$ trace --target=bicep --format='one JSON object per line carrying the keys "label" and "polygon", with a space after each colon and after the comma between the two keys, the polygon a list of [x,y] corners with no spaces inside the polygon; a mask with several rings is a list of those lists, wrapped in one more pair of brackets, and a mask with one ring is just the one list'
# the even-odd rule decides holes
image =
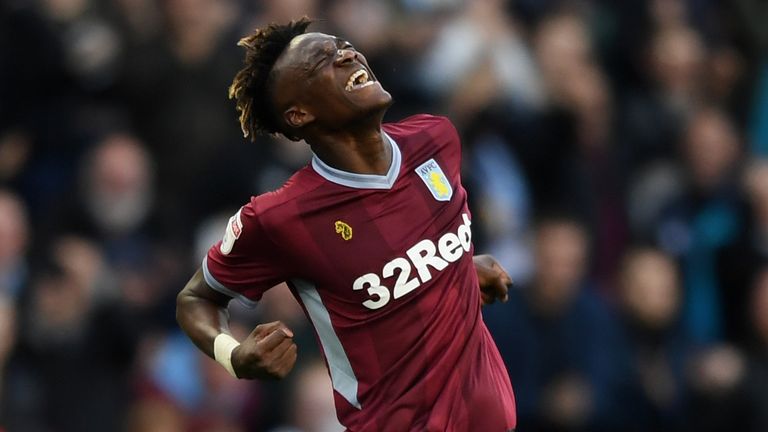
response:
{"label": "bicep", "polygon": [[187,283],[180,293],[179,298],[180,304],[186,299],[194,300],[198,299],[210,301],[221,307],[226,307],[231,299],[232,298],[210,287],[205,280],[202,269],[200,267]]}

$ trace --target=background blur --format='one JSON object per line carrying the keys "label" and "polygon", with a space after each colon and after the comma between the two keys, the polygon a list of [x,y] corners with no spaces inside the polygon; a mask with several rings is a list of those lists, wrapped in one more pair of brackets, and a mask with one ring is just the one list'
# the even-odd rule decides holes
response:
{"label": "background blur", "polygon": [[322,19],[313,29],[342,35],[362,51],[396,102],[387,116],[392,121],[419,112],[449,115],[463,135],[465,174],[476,222],[476,250],[496,255],[516,281],[508,303],[483,309],[509,370],[517,398],[520,431],[768,431],[768,11],[763,0],[598,0],[586,1],[530,0],[3,0],[0,4],[0,423],[8,432],[113,431],[142,432],[337,431],[329,381],[307,322],[285,288],[272,289],[254,312],[232,303],[234,331],[242,337],[258,322],[282,318],[297,334],[300,364],[285,382],[238,382],[192,346],[174,323],[174,300],[210,245],[221,238],[227,218],[252,195],[274,189],[310,158],[308,146],[267,137],[250,144],[241,137],[233,104],[226,97],[226,88],[242,62],[237,40],[257,26],[307,15]]}

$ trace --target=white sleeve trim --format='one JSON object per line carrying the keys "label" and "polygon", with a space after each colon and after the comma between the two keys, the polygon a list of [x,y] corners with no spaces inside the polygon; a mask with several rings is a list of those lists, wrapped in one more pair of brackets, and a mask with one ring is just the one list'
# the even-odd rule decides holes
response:
{"label": "white sleeve trim", "polygon": [[242,294],[236,292],[228,288],[215,279],[208,269],[207,260],[207,254],[203,259],[202,265],[203,275],[206,282],[211,288],[225,295],[238,300],[245,306],[249,308],[254,308],[257,304],[257,302],[248,298]]}

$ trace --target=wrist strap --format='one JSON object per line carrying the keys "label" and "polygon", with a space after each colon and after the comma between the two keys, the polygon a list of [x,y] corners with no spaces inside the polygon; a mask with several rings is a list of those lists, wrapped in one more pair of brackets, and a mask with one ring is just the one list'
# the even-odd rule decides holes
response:
{"label": "wrist strap", "polygon": [[241,344],[229,334],[221,333],[214,339],[214,354],[215,360],[223,366],[233,377],[238,378],[232,366],[231,359],[232,351]]}

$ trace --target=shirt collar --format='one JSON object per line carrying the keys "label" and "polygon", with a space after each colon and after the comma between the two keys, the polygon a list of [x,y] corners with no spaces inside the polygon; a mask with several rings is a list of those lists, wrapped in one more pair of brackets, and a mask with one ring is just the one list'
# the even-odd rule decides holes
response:
{"label": "shirt collar", "polygon": [[397,179],[401,165],[401,153],[396,143],[385,131],[384,136],[391,146],[392,150],[392,158],[388,172],[384,175],[354,173],[341,170],[331,167],[321,160],[318,156],[313,154],[311,164],[313,169],[322,177],[331,182],[344,186],[360,189],[391,189]]}

